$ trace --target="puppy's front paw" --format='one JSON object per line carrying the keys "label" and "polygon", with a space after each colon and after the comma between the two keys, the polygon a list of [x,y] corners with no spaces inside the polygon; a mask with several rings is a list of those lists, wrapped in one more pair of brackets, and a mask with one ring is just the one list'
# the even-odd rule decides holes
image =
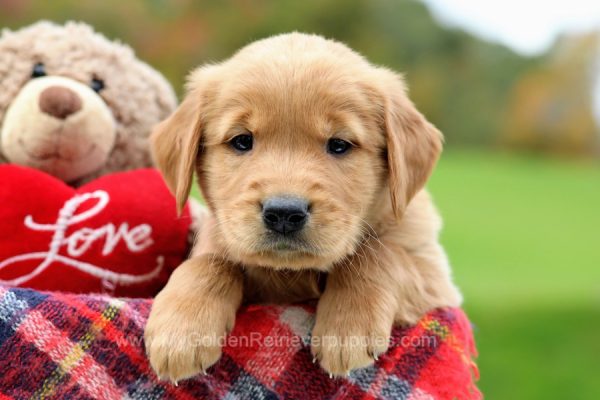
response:
{"label": "puppy's front paw", "polygon": [[235,317],[235,311],[217,301],[207,299],[196,309],[198,302],[188,302],[183,299],[166,298],[158,296],[154,304],[145,331],[145,338],[146,350],[151,366],[160,378],[174,382],[189,378],[200,373],[205,373],[206,369],[218,361],[221,355],[221,345],[225,336],[232,328]]}
{"label": "puppy's front paw", "polygon": [[318,312],[317,319],[312,335],[311,351],[315,359],[319,361],[322,368],[332,376],[347,376],[352,370],[369,366],[377,359],[380,354],[385,353],[388,349],[391,331],[391,324],[383,323],[378,324],[369,318],[359,316],[352,313],[338,313],[334,318],[320,317]]}

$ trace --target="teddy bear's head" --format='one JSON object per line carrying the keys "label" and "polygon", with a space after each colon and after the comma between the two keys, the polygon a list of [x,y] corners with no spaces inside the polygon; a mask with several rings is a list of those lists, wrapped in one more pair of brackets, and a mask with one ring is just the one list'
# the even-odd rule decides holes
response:
{"label": "teddy bear's head", "polygon": [[33,167],[44,171],[76,186],[109,172],[149,166],[152,162],[149,152],[148,137],[153,126],[172,112],[176,105],[176,98],[170,85],[158,72],[137,59],[129,47],[108,40],[84,24],[71,22],[62,26],[47,22],[40,22],[17,31],[4,30],[0,36],[0,163],[7,162]]}

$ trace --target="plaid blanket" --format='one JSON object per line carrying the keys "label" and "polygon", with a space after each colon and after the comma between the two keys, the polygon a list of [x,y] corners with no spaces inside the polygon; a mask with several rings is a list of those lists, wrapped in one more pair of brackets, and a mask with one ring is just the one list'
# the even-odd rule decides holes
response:
{"label": "plaid blanket", "polygon": [[279,306],[249,306],[240,311],[235,328],[225,346],[222,359],[208,371],[208,375],[180,382],[178,386],[159,381],[150,368],[145,356],[142,333],[152,300],[140,299],[120,299],[97,295],[80,295],[38,292],[34,290],[0,287],[0,399],[283,399],[480,399],[481,395],[474,385],[475,365],[471,359],[474,349],[470,324],[460,309],[437,310],[426,315],[416,327],[394,330],[390,350],[371,367],[355,371],[346,379],[332,379],[314,364],[307,345],[314,318],[313,305]]}

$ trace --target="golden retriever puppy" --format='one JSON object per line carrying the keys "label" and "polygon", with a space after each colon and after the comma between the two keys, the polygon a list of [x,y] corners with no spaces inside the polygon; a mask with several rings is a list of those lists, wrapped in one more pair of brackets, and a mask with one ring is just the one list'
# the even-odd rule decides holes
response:
{"label": "golden retriever puppy", "polygon": [[392,71],[374,66],[343,44],[313,35],[294,33],[276,36],[250,44],[223,63],[200,67],[189,76],[187,96],[173,115],[159,125],[153,135],[154,157],[179,205],[185,204],[195,171],[209,211],[191,258],[176,269],[166,287],[156,298],[145,331],[146,349],[152,366],[160,377],[176,382],[204,371],[220,358],[222,339],[234,324],[236,311],[242,302],[292,302],[319,298],[311,346],[315,359],[330,375],[341,376],[356,368],[367,366],[387,349],[393,324],[415,324],[429,309],[460,305],[461,296],[451,281],[447,258],[437,239],[441,222],[424,187],[442,148],[442,134],[419,113],[408,98],[402,77]]}

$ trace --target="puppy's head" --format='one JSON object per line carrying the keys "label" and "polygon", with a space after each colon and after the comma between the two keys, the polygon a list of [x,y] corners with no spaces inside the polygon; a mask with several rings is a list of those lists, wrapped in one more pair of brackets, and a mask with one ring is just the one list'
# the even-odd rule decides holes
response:
{"label": "puppy's head", "polygon": [[229,257],[242,263],[285,268],[325,268],[353,252],[375,223],[384,218],[400,218],[412,197],[423,187],[441,151],[441,135],[414,107],[406,95],[402,78],[389,70],[375,67],[344,45],[315,36],[295,33],[275,37],[250,44],[223,64],[204,66],[191,74],[186,98],[174,114],[158,126],[153,136],[153,146],[156,161],[181,208],[189,193],[193,172],[197,172],[202,191],[217,220],[217,235]]}

